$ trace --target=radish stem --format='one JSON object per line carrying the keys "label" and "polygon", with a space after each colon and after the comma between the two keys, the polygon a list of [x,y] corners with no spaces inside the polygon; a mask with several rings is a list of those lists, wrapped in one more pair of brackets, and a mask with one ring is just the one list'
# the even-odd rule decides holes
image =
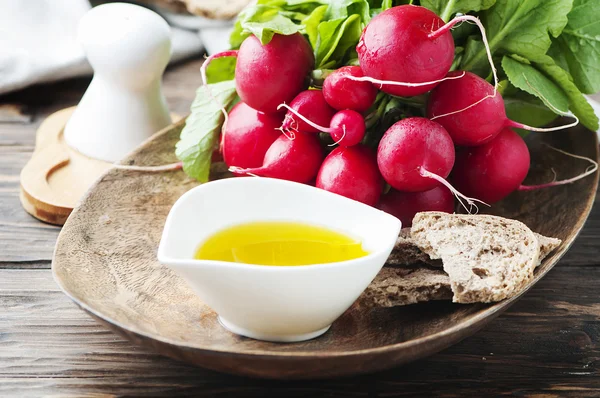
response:
{"label": "radish stem", "polygon": [[[490,205],[480,200],[474,198],[468,197],[461,193],[455,188],[444,178],[436,174],[429,171],[422,167],[421,166],[419,171],[420,175],[424,177],[431,178],[439,182],[449,189],[452,193],[457,199],[464,209],[471,215],[473,207],[476,209],[474,214],[478,214],[479,209],[475,202],[478,202],[485,205],[489,207]],[[469,209],[462,200],[464,199],[469,206]]]}
{"label": "radish stem", "polygon": [[462,109],[444,114],[433,116],[431,120],[459,113],[467,110],[475,106],[489,98],[492,98],[496,96],[498,90],[499,80],[497,75],[497,71],[495,67],[485,29],[478,18],[470,15],[463,15],[456,17],[437,30],[429,34],[429,39],[435,39],[452,29],[457,23],[464,22],[469,22],[477,25],[481,33],[488,60],[492,71],[494,82],[494,89],[493,94],[484,96],[484,97],[472,104]]}
{"label": "radish stem", "polygon": [[225,51],[215,54],[214,54],[206,58],[200,69],[203,86],[208,84],[207,79],[206,71],[208,66],[212,60],[225,57],[237,57],[239,51],[237,50],[227,50],[229,51]]}
{"label": "radish stem", "polygon": [[559,149],[549,146],[552,149],[558,152],[574,158],[580,159],[588,161],[591,165],[587,168],[585,172],[577,176],[568,179],[557,181],[553,181],[548,183],[535,185],[520,185],[518,189],[520,191],[529,191],[551,187],[569,184],[575,182],[588,176],[594,173],[598,170],[598,163],[591,159],[583,156],[575,155]]}

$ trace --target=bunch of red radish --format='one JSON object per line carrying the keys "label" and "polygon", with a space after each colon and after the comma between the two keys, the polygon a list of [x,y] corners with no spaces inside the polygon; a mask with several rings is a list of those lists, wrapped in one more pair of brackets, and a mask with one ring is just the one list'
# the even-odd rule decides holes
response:
{"label": "bunch of red radish", "polygon": [[[313,52],[307,40],[299,33],[287,36],[277,34],[265,46],[254,36],[249,36],[237,52],[218,54],[213,57],[237,55],[235,75],[236,89],[241,101],[230,112],[223,132],[222,148],[224,160],[234,174],[269,177],[313,184],[318,187],[382,209],[396,215],[408,226],[416,212],[432,210],[454,212],[454,196],[471,204],[476,200],[492,204],[520,188],[529,168],[530,158],[526,143],[509,127],[530,128],[507,119],[502,98],[494,86],[471,72],[449,72],[454,58],[454,43],[450,30],[456,23],[465,20],[477,23],[485,40],[485,33],[478,20],[469,16],[458,17],[446,24],[436,15],[424,7],[407,5],[394,7],[374,17],[364,30],[357,48],[360,66],[344,66],[327,76],[321,88],[307,89],[308,77],[314,66]],[[410,117],[394,123],[381,138],[376,152],[361,143],[365,135],[365,116],[374,104],[378,91],[405,98],[430,92],[426,117]],[[327,146],[319,139],[319,133],[328,133],[337,147],[325,156]],[[383,197],[384,181],[392,188]]]}

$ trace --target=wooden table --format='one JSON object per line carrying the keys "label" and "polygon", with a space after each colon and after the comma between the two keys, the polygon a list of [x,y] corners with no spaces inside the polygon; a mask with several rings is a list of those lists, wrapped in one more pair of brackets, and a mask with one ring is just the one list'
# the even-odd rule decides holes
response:
{"label": "wooden table", "polygon": [[[576,397],[600,397],[600,206],[596,206],[582,233],[565,258],[511,309],[484,330],[443,352],[410,365],[371,375],[327,381],[301,382],[279,382],[255,380],[220,374],[176,362],[129,343],[95,322],[61,293],[52,278],[50,267],[51,256],[59,228],[41,223],[24,212],[19,203],[19,172],[33,151],[35,131],[46,116],[59,109],[76,104],[89,83],[89,78],[30,88],[0,99],[0,138],[0,396],[70,396],[75,397],[128,396],[307,397],[350,397],[443,396],[452,397],[512,395],[535,397],[571,396]],[[196,59],[171,68],[164,77],[165,93],[172,111],[186,114],[200,80],[198,69],[202,60]],[[18,113],[6,104],[23,107]]]}

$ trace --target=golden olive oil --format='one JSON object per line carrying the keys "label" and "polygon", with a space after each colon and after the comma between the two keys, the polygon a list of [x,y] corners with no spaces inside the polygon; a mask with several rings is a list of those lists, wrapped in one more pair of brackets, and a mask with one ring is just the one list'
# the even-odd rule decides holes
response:
{"label": "golden olive oil", "polygon": [[195,259],[224,261],[250,264],[274,266],[297,266],[337,262],[359,258],[369,254],[362,247],[362,242],[343,234],[323,227],[294,222],[253,222],[237,225],[217,232],[200,245],[195,254]]}

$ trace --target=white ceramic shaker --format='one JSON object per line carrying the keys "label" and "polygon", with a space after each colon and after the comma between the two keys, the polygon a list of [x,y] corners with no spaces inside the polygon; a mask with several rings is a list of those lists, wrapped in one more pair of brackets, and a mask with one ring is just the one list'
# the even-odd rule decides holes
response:
{"label": "white ceramic shaker", "polygon": [[68,145],[87,156],[109,162],[118,161],[153,134],[171,123],[171,119],[161,88],[161,78],[171,54],[170,27],[164,19],[154,12],[142,7],[124,3],[111,3],[94,7],[80,20],[78,31],[78,38],[94,71],[93,80],[67,124],[63,134]]}

